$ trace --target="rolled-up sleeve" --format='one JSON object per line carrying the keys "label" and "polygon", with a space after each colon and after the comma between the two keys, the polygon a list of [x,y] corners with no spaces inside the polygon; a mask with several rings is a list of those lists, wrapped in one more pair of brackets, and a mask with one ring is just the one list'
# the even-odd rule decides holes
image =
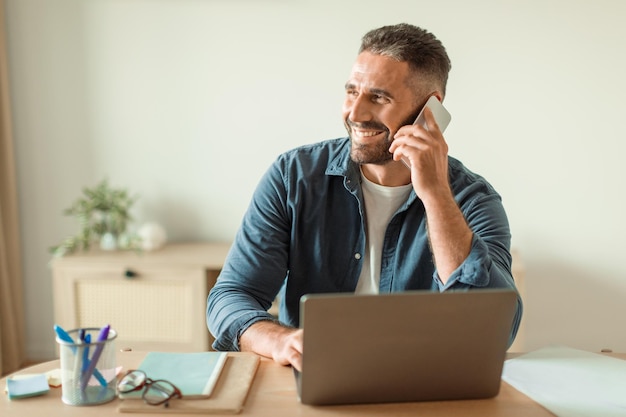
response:
{"label": "rolled-up sleeve", "polygon": [[482,288],[505,289],[516,290],[518,299],[516,312],[512,325],[509,345],[513,343],[521,321],[523,309],[522,299],[517,291],[512,273],[510,247],[511,238],[508,220],[499,195],[492,193],[488,194],[469,199],[465,202],[461,200],[459,204],[473,235],[470,252],[464,261],[451,275],[445,284],[441,280],[435,270],[433,277],[440,291],[457,290],[466,290]]}
{"label": "rolled-up sleeve", "polygon": [[267,312],[281,287],[287,274],[288,239],[289,235],[283,201],[285,192],[280,170],[275,162],[263,177],[257,188],[216,283],[208,295],[206,314],[207,326],[216,339],[213,346],[216,350],[237,351],[239,337],[249,326],[260,320],[274,320],[273,316]]}

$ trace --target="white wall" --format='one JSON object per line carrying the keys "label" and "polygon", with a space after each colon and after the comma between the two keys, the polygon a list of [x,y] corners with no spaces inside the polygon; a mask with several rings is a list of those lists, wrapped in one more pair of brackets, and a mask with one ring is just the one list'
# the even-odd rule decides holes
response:
{"label": "white wall", "polygon": [[406,21],[434,31],[447,47],[453,63],[446,103],[454,118],[446,134],[452,154],[489,179],[501,193],[510,217],[514,246],[521,252],[526,270],[526,350],[557,343],[593,350],[608,347],[625,353],[626,282],[622,238],[626,233],[621,188],[624,176],[621,154],[626,150],[624,129],[620,122],[626,106],[625,1],[535,0],[524,1],[466,0],[347,0],[5,0],[18,170],[25,278],[28,355],[36,359],[54,356],[51,284],[47,248],[78,229],[77,223],[61,214],[83,189],[108,176],[113,186],[126,187],[140,195],[135,215],[138,224],[151,220],[164,224],[172,240],[231,240],[257,180],[278,153],[301,144],[345,135],[340,115],[344,86],[363,33],[376,26]]}

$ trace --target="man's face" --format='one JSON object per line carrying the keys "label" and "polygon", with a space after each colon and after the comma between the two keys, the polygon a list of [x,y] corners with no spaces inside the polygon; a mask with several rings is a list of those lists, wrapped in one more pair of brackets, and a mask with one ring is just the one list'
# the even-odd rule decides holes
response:
{"label": "man's face", "polygon": [[405,62],[400,62],[388,57],[367,52],[362,52],[357,58],[346,86],[346,96],[343,108],[344,123],[351,139],[351,159],[360,164],[384,164],[392,160],[392,155],[389,151],[389,147],[397,130],[402,126],[413,123],[420,109],[418,97],[409,85],[409,65]]}

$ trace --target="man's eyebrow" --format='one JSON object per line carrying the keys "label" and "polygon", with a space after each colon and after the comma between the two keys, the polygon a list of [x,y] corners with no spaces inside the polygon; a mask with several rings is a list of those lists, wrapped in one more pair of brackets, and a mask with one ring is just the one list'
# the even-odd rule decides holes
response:
{"label": "man's eyebrow", "polygon": [[392,99],[394,98],[392,94],[388,91],[383,89],[377,88],[373,88],[368,91],[372,94],[381,96],[386,97]]}
{"label": "man's eyebrow", "polygon": [[[394,98],[392,94],[388,91],[380,88],[371,88],[366,91],[370,94],[377,95],[385,97],[392,99]],[[349,90],[357,88],[355,84],[348,81],[345,85],[345,90]]]}

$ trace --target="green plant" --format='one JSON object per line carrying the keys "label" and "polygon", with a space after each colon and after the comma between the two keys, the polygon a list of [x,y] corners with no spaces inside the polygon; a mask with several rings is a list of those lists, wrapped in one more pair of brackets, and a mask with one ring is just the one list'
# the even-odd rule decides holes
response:
{"label": "green plant", "polygon": [[51,253],[57,257],[72,253],[77,250],[88,250],[93,242],[100,242],[105,237],[112,239],[114,244],[122,249],[137,249],[139,245],[139,238],[135,235],[128,235],[126,231],[128,223],[132,220],[129,210],[138,198],[131,195],[124,189],[115,189],[110,187],[106,178],[93,188],[83,188],[83,196],[75,201],[70,207],[64,210],[63,214],[73,216],[78,219],[81,229],[77,235],[68,237],[58,245],[50,248]]}

